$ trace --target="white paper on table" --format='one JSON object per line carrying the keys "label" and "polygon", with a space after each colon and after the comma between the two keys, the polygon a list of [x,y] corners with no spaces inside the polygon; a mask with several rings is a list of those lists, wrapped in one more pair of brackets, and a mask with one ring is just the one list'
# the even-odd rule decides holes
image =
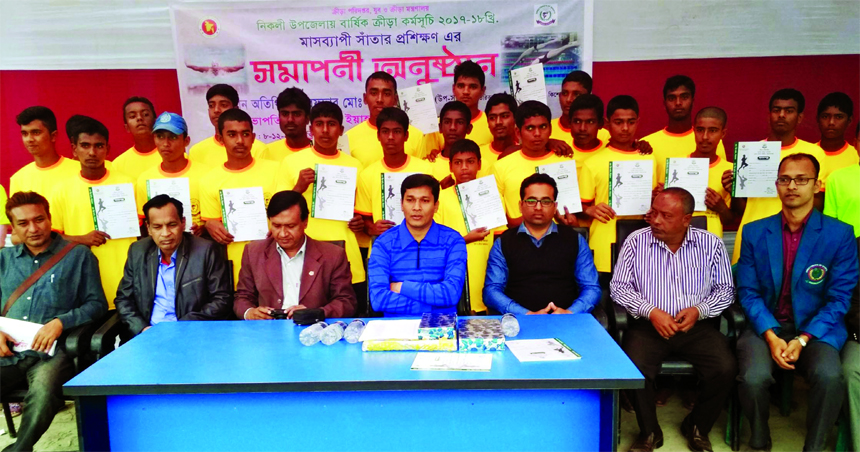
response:
{"label": "white paper on table", "polygon": [[548,361],[555,361],[574,360],[581,359],[580,355],[569,347],[563,342],[556,338],[549,338],[545,339],[536,339],[505,341],[506,346],[517,358],[521,362]]}
{"label": "white paper on table", "polygon": [[493,355],[490,353],[458,353],[417,353],[411,367],[412,370],[451,371],[476,371],[487,372],[491,370]]}
{"label": "white paper on table", "polygon": [[706,158],[667,158],[666,165],[665,184],[665,188],[676,187],[683,188],[692,194],[695,201],[695,211],[706,211],[707,207],[705,203],[705,199],[708,186],[710,161]]}
{"label": "white paper on table", "polygon": [[579,190],[578,179],[575,159],[569,161],[561,162],[539,166],[535,168],[535,172],[550,175],[556,182],[558,190],[557,208],[560,213],[564,213],[564,207],[567,207],[569,213],[577,213],[582,211],[581,199]]}
{"label": "white paper on table", "polygon": [[264,239],[268,231],[268,227],[263,189],[259,186],[233,189],[220,189],[220,195],[222,214],[222,220],[228,232],[234,236],[234,241],[238,242]]}
{"label": "white paper on table", "polygon": [[732,193],[732,197],[761,197],[765,198],[777,196],[775,184],[778,177],[778,171],[781,153],[781,141],[763,141],[761,142],[739,142],[735,144],[733,171],[734,180]]}
{"label": "white paper on table", "polygon": [[544,74],[544,68],[542,63],[515,69],[510,72],[511,93],[519,104],[529,100],[533,100],[548,104]]}
{"label": "white paper on table", "polygon": [[416,173],[400,173],[402,172],[392,173],[381,173],[381,184],[382,218],[393,222],[399,224],[404,220],[405,216],[402,211],[401,200],[401,186],[404,179],[409,176]]}
{"label": "white paper on table", "polygon": [[132,183],[88,187],[95,229],[106,233],[113,239],[136,237],[140,236],[139,222],[137,214],[137,206],[135,201],[134,188]]}
{"label": "white paper on table", "polygon": [[373,340],[418,340],[418,328],[422,319],[406,319],[404,320],[372,320],[367,323],[359,339],[361,342]]}
{"label": "white paper on table", "polygon": [[401,109],[408,114],[410,124],[426,134],[439,131],[439,121],[436,110],[434,98],[431,85],[425,84],[408,88],[398,89],[398,95]]}
{"label": "white paper on table", "polygon": [[609,171],[609,197],[610,205],[617,215],[623,216],[630,215],[644,215],[650,208],[653,185],[653,160],[628,160],[624,161],[611,161]]}
{"label": "white paper on table", "polygon": [[183,207],[183,213],[186,223],[185,231],[191,231],[193,225],[192,214],[192,206],[190,196],[190,185],[189,178],[181,178],[150,179],[146,181],[147,200],[159,195],[165,194],[179,201]]}
{"label": "white paper on table", "polygon": [[495,177],[491,175],[460,184],[455,185],[455,191],[458,197],[466,226],[468,232],[483,227],[490,230],[507,224],[504,208],[496,183]]}
{"label": "white paper on table", "polygon": [[316,164],[314,186],[311,209],[311,216],[315,218],[349,222],[354,217],[354,211],[357,176],[357,168],[341,166]]}
{"label": "white paper on table", "polygon": [[[36,323],[4,317],[0,317],[0,331],[4,332],[15,340],[12,351],[17,352],[21,352],[32,349],[32,344],[37,333],[44,325]],[[52,344],[47,354],[53,357],[56,347],[56,339]]]}

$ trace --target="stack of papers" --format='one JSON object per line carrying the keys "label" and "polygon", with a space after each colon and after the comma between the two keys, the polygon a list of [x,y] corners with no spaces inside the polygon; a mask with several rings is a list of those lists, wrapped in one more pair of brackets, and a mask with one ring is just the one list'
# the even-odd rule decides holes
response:
{"label": "stack of papers", "polygon": [[418,353],[410,369],[414,370],[453,371],[481,371],[486,372],[490,371],[493,357],[492,354],[470,354],[448,353]]}
{"label": "stack of papers", "polygon": [[[41,324],[3,317],[0,317],[0,331],[4,332],[15,340],[12,349],[13,352],[22,352],[32,349],[32,344],[36,334],[44,326]],[[53,342],[47,354],[53,356],[56,348],[56,341]]]}
{"label": "stack of papers", "polygon": [[444,338],[429,340],[419,340],[418,332],[421,319],[409,319],[407,320],[376,320],[368,322],[359,340],[362,342],[363,351],[408,351],[412,350],[433,351],[457,351],[457,338]]}

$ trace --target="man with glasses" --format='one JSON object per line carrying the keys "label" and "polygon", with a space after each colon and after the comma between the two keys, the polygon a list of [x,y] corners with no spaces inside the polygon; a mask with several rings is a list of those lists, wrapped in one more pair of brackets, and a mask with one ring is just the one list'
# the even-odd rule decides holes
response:
{"label": "man with glasses", "polygon": [[490,252],[483,294],[485,305],[501,313],[528,314],[561,314],[590,312],[600,300],[600,288],[597,273],[587,241],[571,228],[553,222],[557,207],[556,202],[558,190],[555,180],[547,174],[533,174],[521,182],[519,208],[522,213],[522,223],[516,228],[507,229],[494,244]]}
{"label": "man with glasses", "polygon": [[737,346],[742,411],[751,424],[750,448],[770,450],[772,446],[768,425],[769,405],[769,388],[774,382],[773,374],[776,367],[800,372],[810,384],[808,403],[806,442],[803,450],[823,450],[829,432],[838,417],[846,391],[839,353],[847,338],[844,316],[849,309],[851,293],[858,281],[857,252],[852,227],[822,214],[813,208],[814,196],[821,189],[820,164],[812,155],[800,153],[787,156],[781,160],[776,186],[782,208],[780,213],[748,224],[745,228],[737,272],[739,300],[747,316],[750,327],[740,336]]}

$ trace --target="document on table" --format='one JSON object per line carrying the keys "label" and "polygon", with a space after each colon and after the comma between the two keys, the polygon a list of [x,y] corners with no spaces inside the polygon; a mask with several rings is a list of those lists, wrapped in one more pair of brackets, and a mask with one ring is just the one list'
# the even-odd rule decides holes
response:
{"label": "document on table", "polygon": [[140,235],[139,224],[133,184],[125,184],[107,185],[88,187],[95,229],[106,233],[113,239],[136,237]]}
{"label": "document on table", "polygon": [[734,178],[732,194],[733,197],[745,197],[750,198],[761,197],[765,198],[777,196],[775,184],[777,178],[781,152],[781,141],[763,141],[761,142],[739,142],[735,144],[734,164],[733,173]]}
{"label": "document on table", "polygon": [[582,208],[575,160],[570,160],[536,167],[535,172],[550,175],[556,182],[558,190],[557,207],[559,212],[563,214],[566,206],[569,213],[574,213],[581,212]]}
{"label": "document on table", "polygon": [[[41,324],[3,317],[0,317],[0,330],[14,339],[14,344],[11,351],[17,352],[21,352],[32,349],[32,344],[37,333],[44,325]],[[53,356],[56,348],[56,339],[51,346],[47,354]]]}
{"label": "document on table", "polygon": [[653,160],[629,160],[627,161],[611,161],[609,171],[609,197],[610,205],[618,216],[631,215],[644,215],[650,208],[653,183]]}
{"label": "document on table", "polygon": [[268,231],[268,227],[263,189],[259,186],[242,188],[220,190],[220,196],[222,212],[222,220],[228,232],[233,235],[235,242],[265,239]]}
{"label": "document on table", "polygon": [[504,343],[520,362],[551,361],[555,361],[576,360],[581,359],[580,355],[560,340],[556,338],[549,338],[545,339],[509,340]]}
{"label": "document on table", "polygon": [[431,85],[425,84],[398,90],[398,95],[400,102],[400,108],[408,115],[410,124],[427,134],[439,131],[439,121],[436,110],[435,101],[433,94]]}
{"label": "document on table", "polygon": [[373,320],[368,322],[359,339],[360,342],[375,340],[418,340],[418,328],[422,319],[406,319],[404,320]]}
{"label": "document on table", "polygon": [[512,94],[519,104],[529,100],[533,100],[548,104],[544,74],[544,68],[542,63],[520,68],[510,71],[510,86]]}
{"label": "document on table", "polygon": [[495,177],[491,175],[460,184],[455,185],[455,191],[458,197],[466,226],[468,232],[483,227],[489,230],[507,224],[507,221],[501,197],[496,184]]}
{"label": "document on table", "polygon": [[192,214],[192,206],[190,196],[190,184],[188,178],[168,178],[164,179],[150,179],[146,181],[147,200],[159,195],[165,194],[179,201],[183,207],[183,213],[186,223],[185,231],[191,231],[193,225]]}
{"label": "document on table", "polygon": [[404,179],[409,176],[416,173],[396,173],[381,173],[381,189],[382,215],[383,219],[392,221],[398,225],[404,220],[405,216],[402,211],[401,202],[401,186]]}
{"label": "document on table", "polygon": [[684,188],[693,195],[695,202],[695,211],[706,211],[707,207],[705,203],[706,192],[708,187],[710,161],[706,158],[668,158],[666,164],[665,188],[676,187]]}
{"label": "document on table", "polygon": [[357,175],[357,168],[341,166],[319,164],[315,164],[315,171],[314,188],[312,196],[311,216],[315,218],[349,222],[353,218],[354,212]]}
{"label": "document on table", "polygon": [[449,371],[474,371],[489,372],[491,369],[493,355],[490,353],[417,353],[411,367],[412,370]]}

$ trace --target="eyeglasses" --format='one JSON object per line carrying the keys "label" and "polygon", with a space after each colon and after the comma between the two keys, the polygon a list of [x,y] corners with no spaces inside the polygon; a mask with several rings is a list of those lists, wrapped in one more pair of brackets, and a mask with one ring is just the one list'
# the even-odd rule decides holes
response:
{"label": "eyeglasses", "polygon": [[535,198],[528,198],[523,201],[528,207],[534,208],[539,202],[542,207],[548,207],[556,203],[554,200],[549,198],[543,198],[539,200]]}
{"label": "eyeglasses", "polygon": [[792,178],[784,176],[777,179],[777,184],[783,186],[791,185],[790,184],[793,180],[797,186],[802,186],[806,185],[811,181],[817,180],[813,177],[800,177]]}

